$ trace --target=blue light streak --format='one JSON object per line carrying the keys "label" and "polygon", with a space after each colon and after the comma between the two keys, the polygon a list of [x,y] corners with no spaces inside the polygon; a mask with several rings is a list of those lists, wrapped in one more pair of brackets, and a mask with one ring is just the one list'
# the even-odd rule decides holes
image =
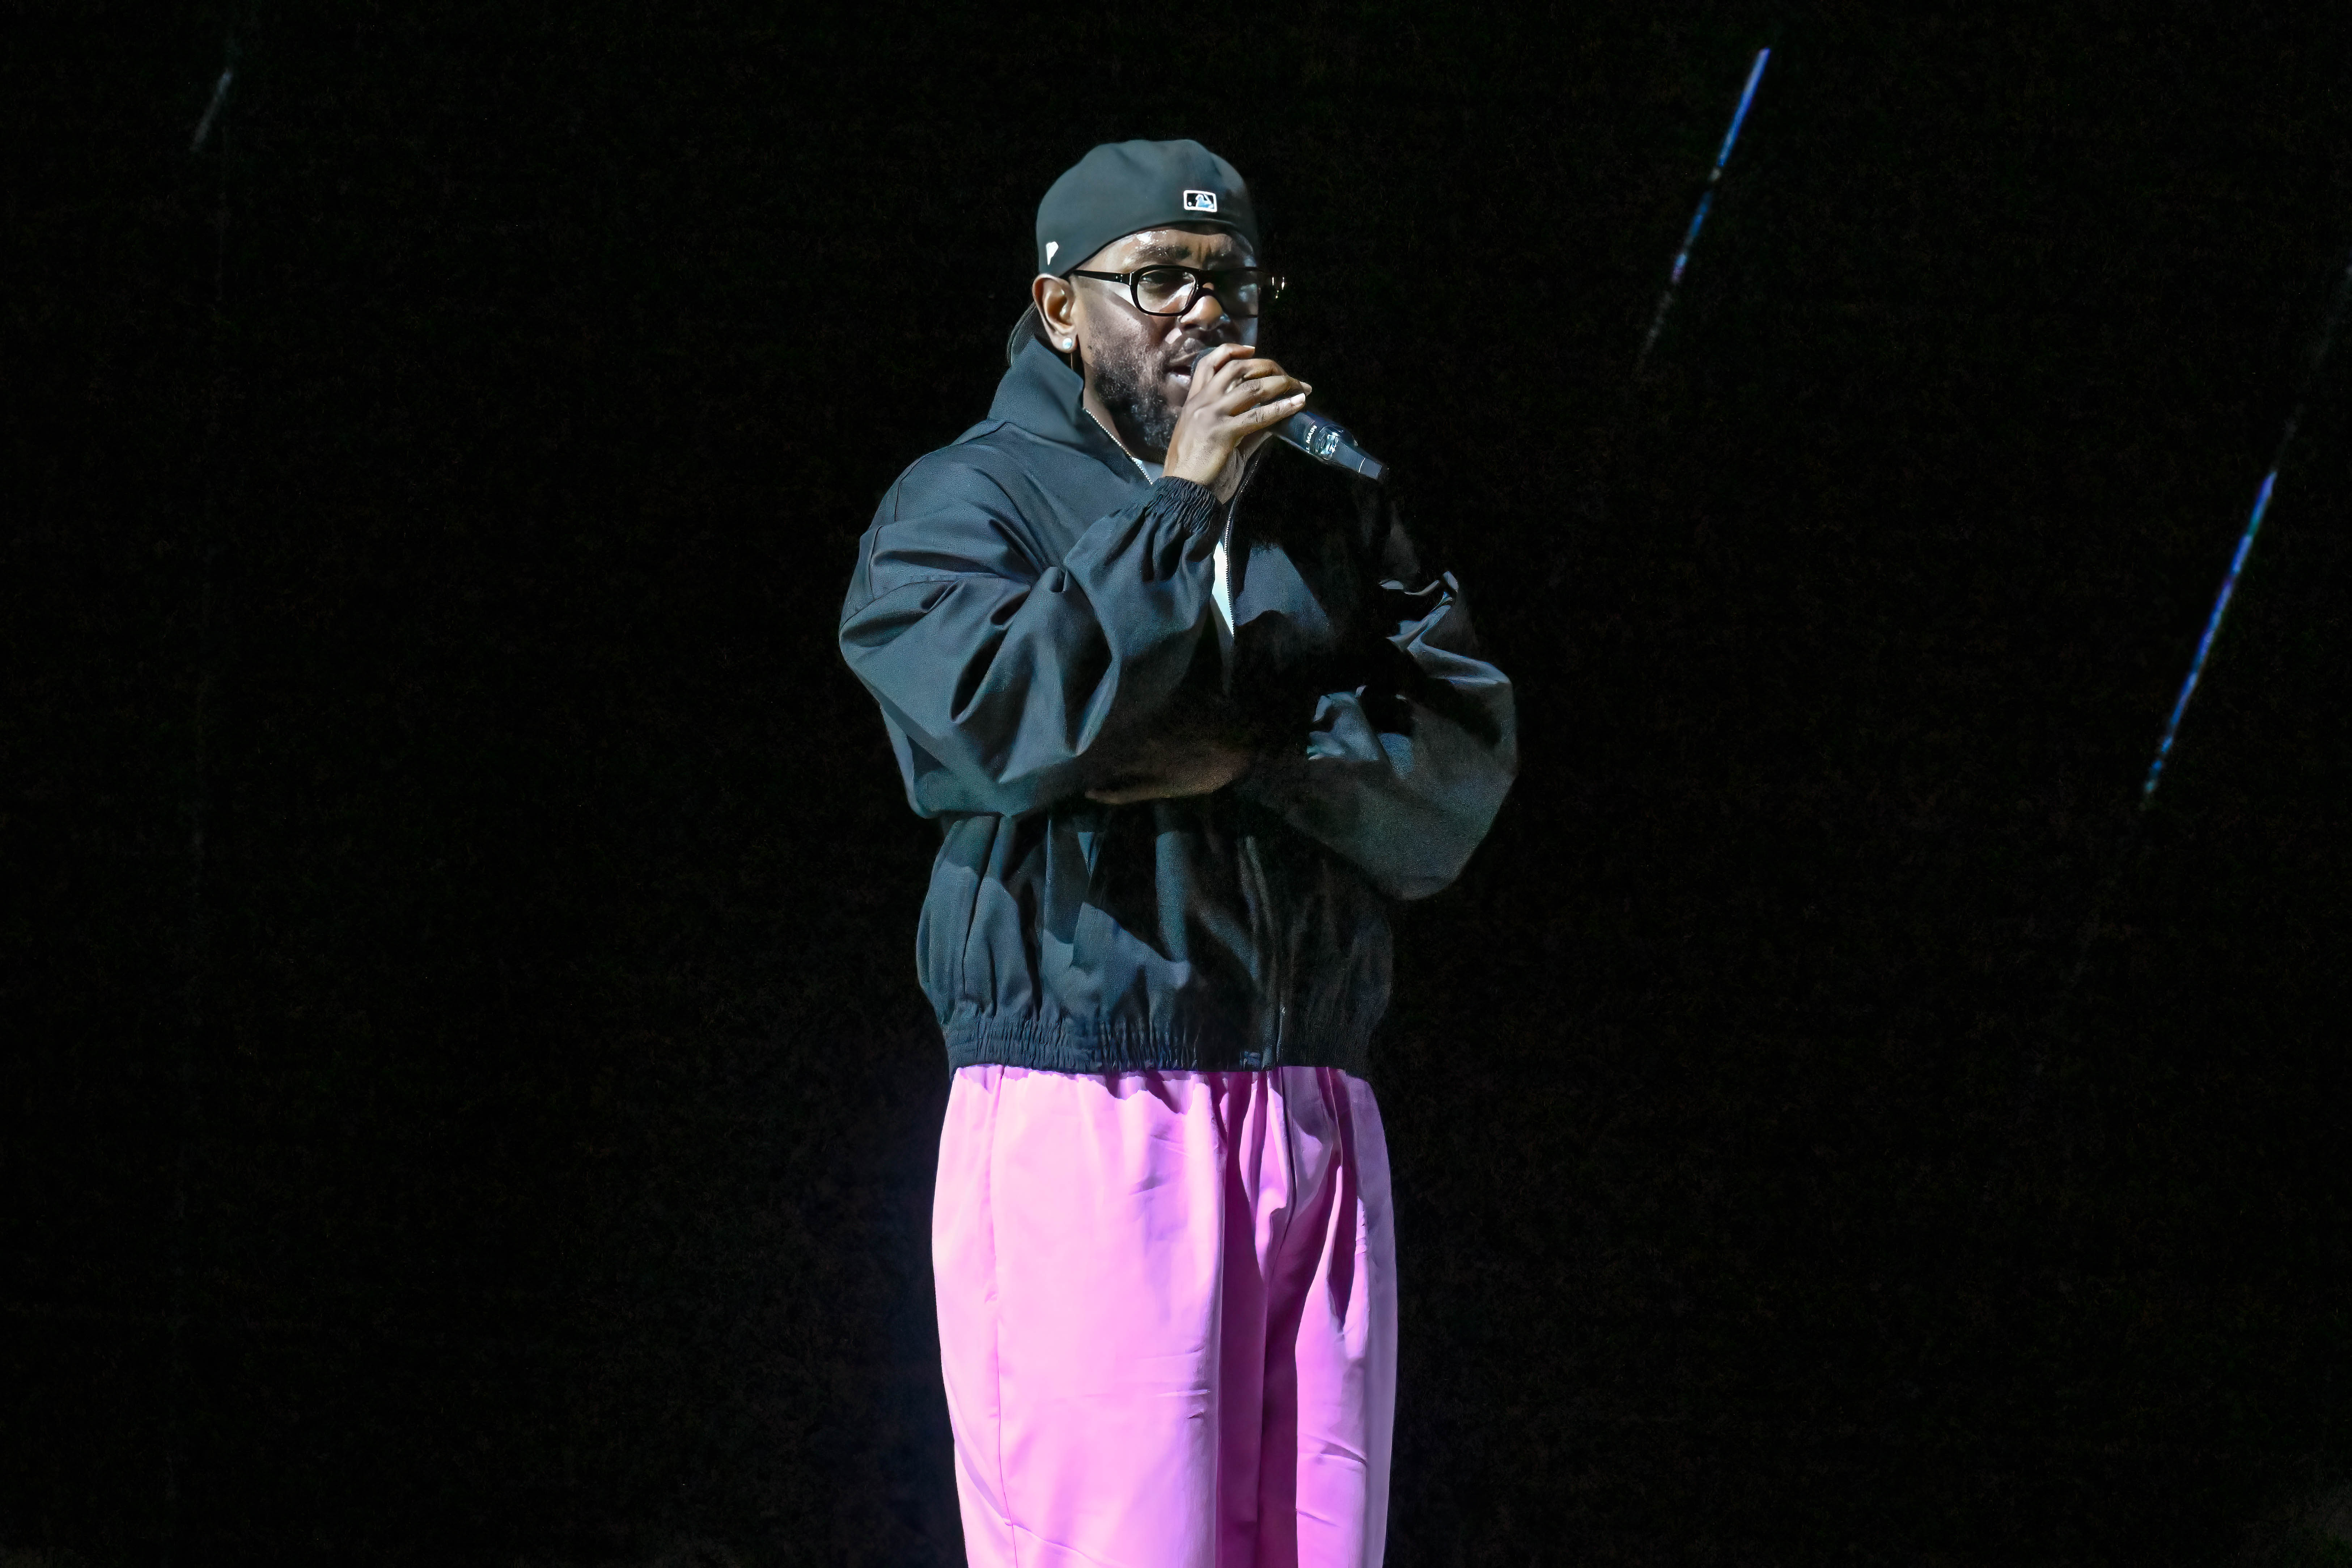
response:
{"label": "blue light streak", "polygon": [[1658,304],[1636,363],[1635,375],[1639,377],[1659,336],[1726,165],[1752,102],[1770,53],[1769,47],[1759,49],[1733,118],[1672,267],[1669,280]]}
{"label": "blue light streak", "polygon": [[2263,481],[2248,521],[2215,602],[2189,672],[2172,709],[2143,786],[2140,805],[2144,811],[2151,803],[2184,713],[2195,689],[2251,550],[2305,412],[2305,401],[2336,341],[2348,302],[2352,302],[2352,263],[2339,276],[2319,332],[2311,346],[2303,390],[2286,423],[2272,468]]}
{"label": "blue light streak", "polygon": [[234,78],[234,64],[220,74],[208,104],[194,132],[190,148],[191,154],[200,152],[208,137],[226,100]]}
{"label": "blue light streak", "polygon": [[2142,805],[2145,808],[2153,796],[2183,715],[2195,689],[2272,497],[2278,472],[2276,465],[2263,480],[2248,522],[2218,595],[2187,677],[2173,707],[2143,786]]}

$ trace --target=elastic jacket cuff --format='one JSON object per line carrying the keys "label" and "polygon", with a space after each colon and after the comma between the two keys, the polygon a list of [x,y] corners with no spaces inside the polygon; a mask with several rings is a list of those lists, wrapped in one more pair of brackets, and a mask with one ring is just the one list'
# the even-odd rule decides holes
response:
{"label": "elastic jacket cuff", "polygon": [[1212,490],[1197,482],[1179,478],[1164,476],[1154,482],[1155,503],[1172,502],[1176,521],[1190,533],[1197,535],[1215,522],[1221,507]]}

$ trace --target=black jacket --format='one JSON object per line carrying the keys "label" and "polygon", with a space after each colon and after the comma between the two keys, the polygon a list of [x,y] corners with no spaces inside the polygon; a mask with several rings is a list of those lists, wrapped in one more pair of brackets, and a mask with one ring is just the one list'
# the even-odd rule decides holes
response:
{"label": "black jacket", "polygon": [[[1353,515],[1328,523],[1275,515],[1259,475],[1232,510],[1191,481],[1146,479],[1082,407],[1080,378],[1041,342],[1029,342],[1003,380],[988,418],[900,475],[863,537],[838,635],[845,658],[880,704],[912,807],[945,830],[918,934],[919,976],[942,1026],[951,1066],[993,1062],[1070,1071],[1332,1065],[1360,1073],[1391,985],[1386,899],[1430,895],[1453,880],[1491,823],[1517,767],[1513,700],[1507,678],[1481,658],[1452,575],[1410,588],[1411,552],[1376,487],[1341,478],[1276,445],[1259,458],[1311,500],[1337,497]],[[1188,729],[1250,736],[1261,760],[1249,774],[1213,795],[1110,806],[1084,794],[1118,777],[1142,736]],[[1213,555],[1231,510],[1233,634],[1213,605]]]}

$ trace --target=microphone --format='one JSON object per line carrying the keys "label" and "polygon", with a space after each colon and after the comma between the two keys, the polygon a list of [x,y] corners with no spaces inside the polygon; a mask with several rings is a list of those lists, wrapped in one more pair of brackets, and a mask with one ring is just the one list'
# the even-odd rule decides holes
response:
{"label": "microphone", "polygon": [[1324,416],[1304,409],[1271,428],[1273,436],[1318,460],[1379,482],[1383,479],[1388,467],[1362,449],[1350,431]]}

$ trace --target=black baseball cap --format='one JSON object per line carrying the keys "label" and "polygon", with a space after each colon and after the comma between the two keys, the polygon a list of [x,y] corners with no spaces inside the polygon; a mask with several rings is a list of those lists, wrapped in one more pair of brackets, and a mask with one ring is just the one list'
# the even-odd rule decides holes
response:
{"label": "black baseball cap", "polygon": [[1255,251],[1258,246],[1257,224],[1246,186],[1234,166],[1192,139],[1157,142],[1139,140],[1097,145],[1054,183],[1040,204],[1036,221],[1037,270],[1064,278],[1106,245],[1142,229],[1205,223],[1234,233]]}

